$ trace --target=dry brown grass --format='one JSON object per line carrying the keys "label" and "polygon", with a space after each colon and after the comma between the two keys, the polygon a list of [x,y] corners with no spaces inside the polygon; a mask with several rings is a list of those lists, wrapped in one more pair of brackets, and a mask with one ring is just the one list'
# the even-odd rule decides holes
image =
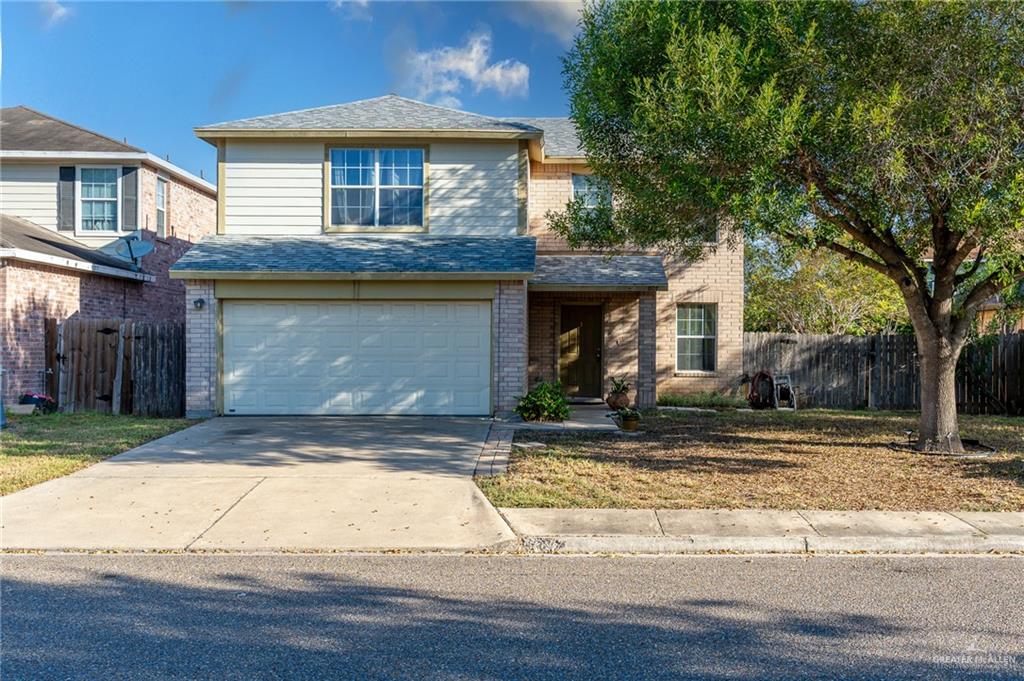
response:
{"label": "dry brown grass", "polygon": [[508,475],[477,481],[487,495],[497,506],[613,508],[734,508],[858,510],[1024,510],[1024,419],[964,415],[961,425],[964,436],[977,438],[999,449],[999,455],[983,459],[958,459],[890,450],[887,442],[905,439],[904,430],[914,428],[915,414],[806,411],[793,413],[664,413],[646,418],[642,435],[634,439],[615,435],[580,437],[520,433],[516,441],[545,441],[546,448],[514,451]]}

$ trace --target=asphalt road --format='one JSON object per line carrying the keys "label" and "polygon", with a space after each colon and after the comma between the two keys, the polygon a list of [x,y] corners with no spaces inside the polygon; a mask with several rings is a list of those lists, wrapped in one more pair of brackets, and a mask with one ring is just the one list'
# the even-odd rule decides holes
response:
{"label": "asphalt road", "polygon": [[546,679],[785,679],[1024,678],[1024,557],[757,557],[711,556],[643,558],[603,557],[124,555],[2,556],[2,679]]}

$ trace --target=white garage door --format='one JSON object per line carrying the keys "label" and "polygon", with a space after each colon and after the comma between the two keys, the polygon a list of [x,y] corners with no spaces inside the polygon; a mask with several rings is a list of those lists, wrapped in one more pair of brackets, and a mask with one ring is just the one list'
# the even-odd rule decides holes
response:
{"label": "white garage door", "polygon": [[371,414],[484,415],[490,412],[490,303],[473,301],[447,302],[390,301],[382,302],[302,301],[226,301],[223,309],[224,407],[227,414]]}

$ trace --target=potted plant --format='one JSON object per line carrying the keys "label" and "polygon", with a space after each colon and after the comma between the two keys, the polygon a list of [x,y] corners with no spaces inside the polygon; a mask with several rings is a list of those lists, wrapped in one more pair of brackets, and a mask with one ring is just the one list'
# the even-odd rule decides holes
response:
{"label": "potted plant", "polygon": [[632,432],[637,430],[641,416],[639,411],[634,408],[626,407],[619,409],[616,413],[620,428],[624,431]]}
{"label": "potted plant", "polygon": [[628,395],[631,385],[624,377],[619,378],[611,377],[611,389],[606,399],[606,403],[612,410],[619,410],[628,407],[630,402]]}

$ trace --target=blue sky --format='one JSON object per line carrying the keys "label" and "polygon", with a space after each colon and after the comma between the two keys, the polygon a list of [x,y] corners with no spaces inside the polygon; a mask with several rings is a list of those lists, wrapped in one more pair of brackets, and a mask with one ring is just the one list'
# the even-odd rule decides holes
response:
{"label": "blue sky", "polygon": [[579,4],[550,2],[368,2],[364,0],[329,0],[322,2],[70,2],[47,0],[40,2],[3,2],[1,9],[3,55],[0,94],[3,106],[24,104],[141,147],[195,172],[214,177],[214,148],[192,136],[192,127],[231,119],[343,102],[392,92],[492,115],[566,115],[568,105],[562,89],[560,60],[570,41]]}

